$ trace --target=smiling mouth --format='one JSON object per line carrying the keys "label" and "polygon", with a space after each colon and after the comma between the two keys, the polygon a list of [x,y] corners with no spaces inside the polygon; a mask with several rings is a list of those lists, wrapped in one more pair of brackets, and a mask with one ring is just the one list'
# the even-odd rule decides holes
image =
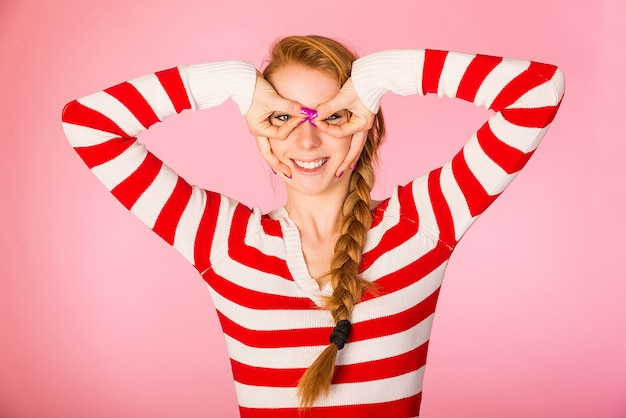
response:
{"label": "smiling mouth", "polygon": [[292,159],[295,165],[301,168],[308,170],[312,170],[320,167],[325,164],[328,159],[329,158],[321,158],[321,159],[310,161],[303,161]]}

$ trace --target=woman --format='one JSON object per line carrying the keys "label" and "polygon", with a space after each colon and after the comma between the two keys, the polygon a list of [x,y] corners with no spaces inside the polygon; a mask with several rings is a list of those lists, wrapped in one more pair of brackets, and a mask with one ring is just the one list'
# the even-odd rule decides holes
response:
{"label": "woman", "polygon": [[[237,60],[180,67],[141,77],[67,104],[63,114],[64,129],[72,145],[95,174],[122,204],[190,261],[208,284],[227,342],[242,417],[341,416],[378,417],[417,417],[427,348],[437,296],[448,260],[460,238],[525,164],[550,125],[563,96],[564,75],[554,66],[526,61],[430,50],[382,51],[359,59],[340,43],[322,36],[288,37],[277,42],[262,76],[251,64]],[[208,109],[230,99],[236,102],[269,165],[287,184],[286,205],[266,214],[220,195],[186,183],[134,138],[151,125],[185,109]],[[370,193],[374,180],[372,165],[385,130],[379,105],[383,95],[390,91],[401,95],[430,93],[467,100],[494,110],[494,114],[448,163],[395,190],[382,202],[371,202]]]}

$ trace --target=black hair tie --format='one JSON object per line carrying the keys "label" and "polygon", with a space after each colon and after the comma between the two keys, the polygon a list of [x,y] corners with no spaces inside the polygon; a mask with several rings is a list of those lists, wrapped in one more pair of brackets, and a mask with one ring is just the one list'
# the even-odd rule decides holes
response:
{"label": "black hair tie", "polygon": [[330,336],[330,342],[336,345],[340,351],[343,348],[349,337],[351,329],[351,325],[350,321],[346,320],[341,320],[337,322],[337,323],[332,332]]}

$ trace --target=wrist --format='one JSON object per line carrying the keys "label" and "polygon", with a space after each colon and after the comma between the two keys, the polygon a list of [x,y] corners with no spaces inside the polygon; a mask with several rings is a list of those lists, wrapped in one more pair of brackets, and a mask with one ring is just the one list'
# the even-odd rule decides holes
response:
{"label": "wrist", "polygon": [[193,110],[206,109],[217,106],[230,99],[236,103],[241,113],[245,114],[251,105],[257,71],[253,64],[249,62],[236,60],[228,60],[216,62],[196,64],[180,67],[181,74],[192,103]]}
{"label": "wrist", "polygon": [[355,61],[353,65],[352,76],[355,89],[360,98],[372,113],[378,112],[383,95],[390,91],[400,95],[418,94],[423,95],[421,84],[424,56],[424,50],[386,50],[367,55]]}

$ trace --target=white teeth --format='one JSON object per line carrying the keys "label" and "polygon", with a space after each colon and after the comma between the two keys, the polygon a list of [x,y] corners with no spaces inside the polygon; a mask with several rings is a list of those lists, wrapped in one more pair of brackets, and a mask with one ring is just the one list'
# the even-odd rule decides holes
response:
{"label": "white teeth", "polygon": [[305,161],[293,160],[296,165],[302,168],[307,169],[314,169],[319,167],[323,165],[327,160],[327,158],[317,160],[313,161]]}

